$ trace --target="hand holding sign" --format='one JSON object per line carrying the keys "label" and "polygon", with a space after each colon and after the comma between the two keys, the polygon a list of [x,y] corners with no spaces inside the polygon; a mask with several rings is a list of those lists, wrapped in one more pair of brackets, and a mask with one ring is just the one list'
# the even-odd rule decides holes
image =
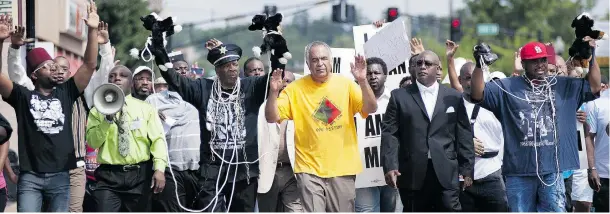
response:
{"label": "hand holding sign", "polygon": [[377,33],[364,44],[364,52],[367,57],[376,57],[380,58],[386,62],[388,68],[395,68],[397,67],[410,57],[410,46],[403,19],[398,19],[386,26]]}
{"label": "hand holding sign", "polygon": [[366,61],[364,57],[360,55],[358,55],[353,58],[355,58],[355,62],[350,64],[351,68],[351,71],[356,81],[360,82],[359,83],[366,80],[367,68]]}

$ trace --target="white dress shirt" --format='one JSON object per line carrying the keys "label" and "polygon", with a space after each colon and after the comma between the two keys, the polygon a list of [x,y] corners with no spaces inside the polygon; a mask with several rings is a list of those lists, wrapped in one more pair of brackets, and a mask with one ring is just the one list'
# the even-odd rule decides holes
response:
{"label": "white dress shirt", "polygon": [[[422,85],[419,81],[415,81],[419,90],[419,92],[424,103],[429,120],[431,121],[435,107],[438,95],[439,85],[436,81],[435,81],[433,85],[429,87]],[[429,151],[428,152],[428,158],[431,159],[431,155]]]}
{"label": "white dress shirt", "polygon": [[594,144],[595,164],[598,174],[602,178],[610,178],[609,146],[610,142],[607,132],[606,134],[606,127],[610,120],[610,90],[605,90],[598,99],[587,103],[586,109],[587,113],[587,122],[591,128],[589,132],[595,134]]}
{"label": "white dress shirt", "polygon": [[[502,128],[500,123],[493,114],[493,113],[486,109],[480,108],[474,124],[474,136],[483,143],[485,152],[498,152],[498,155],[492,158],[483,158],[475,157],[474,176],[474,180],[479,180],[501,169],[503,157],[504,143]],[[475,104],[471,103],[464,99],[464,103],[469,120],[470,121]]]}
{"label": "white dress shirt", "polygon": [[434,111],[437,99],[439,87],[439,84],[435,81],[433,85],[429,87],[427,87],[416,81],[417,86],[419,90],[420,94],[425,106],[428,116],[428,117],[431,121],[433,115],[432,115]]}

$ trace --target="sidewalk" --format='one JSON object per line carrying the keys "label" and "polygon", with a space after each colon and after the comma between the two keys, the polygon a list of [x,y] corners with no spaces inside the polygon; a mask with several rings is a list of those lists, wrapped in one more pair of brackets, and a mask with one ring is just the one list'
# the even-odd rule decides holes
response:
{"label": "sidewalk", "polygon": [[16,213],[17,211],[17,204],[14,202],[8,202],[4,212],[9,212]]}

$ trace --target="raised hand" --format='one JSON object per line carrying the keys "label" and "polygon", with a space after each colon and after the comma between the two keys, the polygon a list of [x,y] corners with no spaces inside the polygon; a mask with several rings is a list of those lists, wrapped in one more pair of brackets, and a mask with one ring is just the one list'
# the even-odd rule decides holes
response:
{"label": "raised hand", "polygon": [[588,42],[589,46],[595,48],[596,46],[596,40],[588,36],[585,36],[583,39],[583,41]]}
{"label": "raised hand", "polygon": [[374,22],[373,25],[377,28],[381,28],[386,21],[385,19],[383,20],[379,20]]}
{"label": "raised hand", "polygon": [[524,69],[522,65],[520,54],[520,50],[514,53],[514,69],[515,71],[519,71],[524,70]]}
{"label": "raised hand", "polygon": [[446,56],[449,57],[453,57],[455,53],[459,47],[456,43],[450,40],[447,40],[446,43]]}
{"label": "raised hand", "polygon": [[97,13],[97,7],[95,3],[93,0],[89,0],[89,5],[87,7],[87,11],[88,15],[87,19],[84,19],[84,22],[89,26],[87,27],[92,28],[94,29],[98,28],[100,21],[99,15]]}
{"label": "raised hand", "polygon": [[351,68],[351,71],[354,77],[358,82],[367,80],[366,79],[367,67],[366,61],[364,57],[360,55],[356,55],[358,56],[355,56],[355,62],[350,64]]}
{"label": "raised hand", "polygon": [[13,31],[12,20],[12,18],[6,15],[0,15],[0,40],[2,40],[2,41],[10,36]]}
{"label": "raised hand", "polygon": [[17,26],[11,35],[11,41],[12,45],[17,46],[17,47],[22,46],[26,43],[31,42],[34,40],[30,39],[26,41],[25,36],[25,27],[23,26]]}
{"label": "raised hand", "polygon": [[423,44],[421,40],[422,39],[416,38],[412,38],[410,42],[411,52],[412,55],[416,55],[421,53],[425,51]]}
{"label": "raised hand", "polygon": [[273,71],[270,82],[270,89],[274,92],[279,92],[283,87],[283,80],[281,74],[282,74],[282,70],[280,69],[275,69],[277,70]]}
{"label": "raised hand", "polygon": [[205,43],[205,47],[209,50],[213,50],[212,49],[217,47],[223,44],[223,43],[218,40],[215,38],[209,40]]}
{"label": "raised hand", "polygon": [[108,23],[106,23],[102,21],[103,22],[99,22],[98,26],[97,39],[98,43],[101,44],[105,44],[109,42],[109,36],[108,27]]}

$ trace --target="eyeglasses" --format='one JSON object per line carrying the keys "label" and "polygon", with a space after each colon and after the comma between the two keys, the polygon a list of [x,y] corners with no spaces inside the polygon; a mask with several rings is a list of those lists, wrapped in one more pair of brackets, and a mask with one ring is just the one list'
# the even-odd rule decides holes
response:
{"label": "eyeglasses", "polygon": [[425,65],[426,68],[429,68],[433,66],[438,65],[438,63],[434,63],[429,61],[422,60],[418,60],[417,62],[416,60],[415,66],[418,67],[422,67],[420,66]]}
{"label": "eyeglasses", "polygon": [[57,67],[55,63],[45,63],[45,64],[34,70],[33,73],[34,73],[38,71],[44,69],[42,68],[49,70],[57,69]]}

